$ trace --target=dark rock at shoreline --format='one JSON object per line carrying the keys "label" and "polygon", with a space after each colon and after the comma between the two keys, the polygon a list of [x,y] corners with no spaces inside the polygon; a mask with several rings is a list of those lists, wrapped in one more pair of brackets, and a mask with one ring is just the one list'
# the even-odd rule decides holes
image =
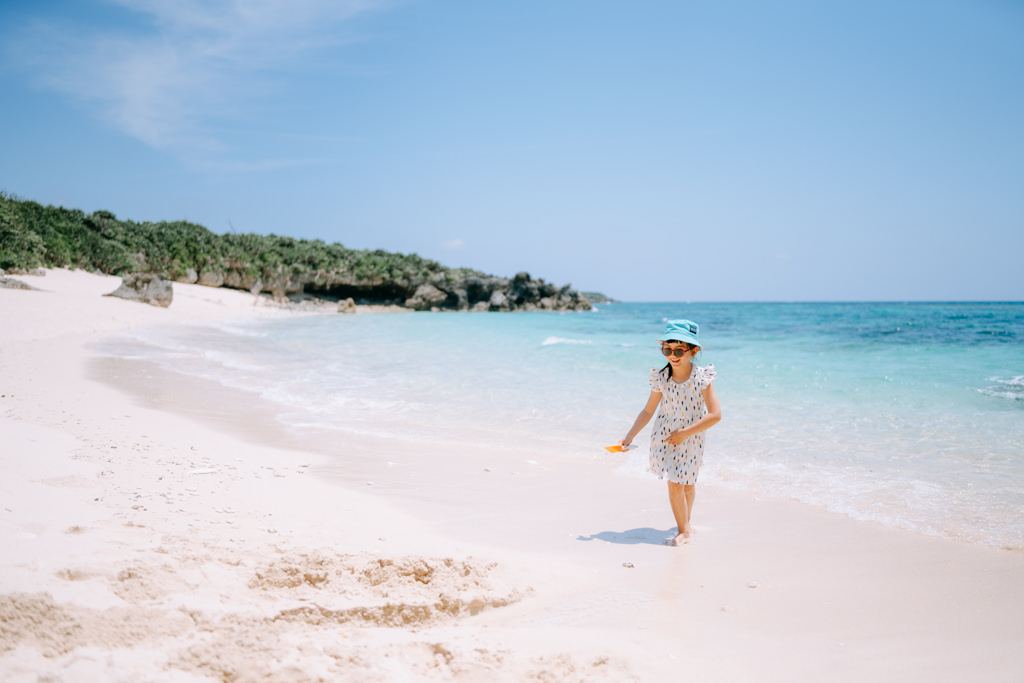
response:
{"label": "dark rock at shoreline", "polygon": [[333,302],[349,299],[360,305],[395,305],[418,311],[432,311],[436,310],[483,312],[534,311],[591,311],[592,305],[582,294],[567,285],[558,287],[521,271],[511,279],[454,271],[434,273],[427,277],[398,277],[392,279],[376,276],[357,278],[350,273],[320,272],[295,274],[281,273],[264,274],[262,279],[245,271],[205,269],[198,274],[197,284],[216,287],[221,286],[249,291],[255,295],[263,292],[270,293],[278,302],[295,295],[305,295]]}
{"label": "dark rock at shoreline", "polygon": [[437,308],[447,300],[449,295],[431,284],[426,283],[419,286],[416,290],[413,296],[405,301],[404,305],[415,310],[429,310],[433,308]]}
{"label": "dark rock at shoreline", "polygon": [[135,273],[127,275],[122,278],[122,283],[116,291],[103,295],[116,297],[162,307],[168,307],[172,303],[173,297],[172,283],[156,274],[150,273]]}

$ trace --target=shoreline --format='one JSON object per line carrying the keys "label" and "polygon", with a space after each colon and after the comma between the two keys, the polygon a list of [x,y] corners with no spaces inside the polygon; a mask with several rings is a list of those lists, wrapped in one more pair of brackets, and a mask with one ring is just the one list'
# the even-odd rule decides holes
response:
{"label": "shoreline", "polygon": [[[499,679],[664,680],[684,673],[724,680],[954,680],[966,676],[1015,681],[1024,663],[1016,645],[1024,635],[1024,553],[971,545],[850,519],[809,505],[699,486],[693,544],[676,550],[659,545],[671,522],[661,483],[617,476],[608,464],[542,460],[532,465],[513,452],[458,451],[371,437],[347,439],[329,456],[330,442],[300,443],[267,426],[267,408],[250,399],[240,411],[232,391],[205,380],[167,376],[130,392],[83,344],[135,326],[253,315],[251,294],[176,288],[176,302],[167,310],[92,295],[113,290],[120,279],[64,272],[54,292],[0,291],[0,366],[5,382],[0,414],[4,555],[0,568],[0,671],[8,681],[32,681],[49,672],[66,680],[101,679],[132,670],[137,680],[216,680],[230,670],[237,680],[359,680],[488,678]],[[388,598],[352,578],[363,564],[398,558],[438,576],[438,591],[397,571],[384,575]],[[383,604],[406,605],[408,614],[442,603],[449,596],[452,611],[393,627],[372,618]],[[84,634],[65,652],[55,643],[72,623]],[[367,627],[342,618],[356,608],[371,616]],[[445,575],[447,557],[471,578]],[[135,628],[130,634],[111,625],[116,616]],[[201,396],[191,414],[181,406],[191,396]],[[269,632],[282,637],[278,647],[264,642]],[[472,615],[473,600],[486,608]]]}

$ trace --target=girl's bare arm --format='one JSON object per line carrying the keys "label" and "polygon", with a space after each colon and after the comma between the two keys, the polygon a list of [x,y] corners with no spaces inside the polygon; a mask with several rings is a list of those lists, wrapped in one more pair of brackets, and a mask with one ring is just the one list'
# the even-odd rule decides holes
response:
{"label": "girl's bare arm", "polygon": [[639,414],[626,436],[619,442],[620,445],[625,446],[629,445],[633,439],[649,422],[653,416],[662,397],[661,392],[652,391],[645,407]]}

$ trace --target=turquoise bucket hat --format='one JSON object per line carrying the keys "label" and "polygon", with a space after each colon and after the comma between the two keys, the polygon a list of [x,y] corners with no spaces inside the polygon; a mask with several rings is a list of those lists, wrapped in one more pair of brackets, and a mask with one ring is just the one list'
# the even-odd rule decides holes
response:
{"label": "turquoise bucket hat", "polygon": [[667,322],[665,333],[657,340],[661,342],[674,341],[685,342],[692,345],[701,346],[698,336],[699,328],[698,324],[689,320],[681,319],[677,320],[671,320]]}

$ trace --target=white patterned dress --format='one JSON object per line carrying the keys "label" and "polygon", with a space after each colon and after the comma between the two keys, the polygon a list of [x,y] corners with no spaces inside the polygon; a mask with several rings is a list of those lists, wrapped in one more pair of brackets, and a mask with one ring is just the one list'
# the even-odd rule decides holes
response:
{"label": "white patterned dress", "polygon": [[678,383],[670,379],[670,371],[651,370],[649,379],[651,390],[662,394],[652,429],[649,462],[651,471],[661,479],[666,478],[671,482],[688,485],[696,484],[699,470],[702,464],[705,432],[701,432],[686,439],[683,443],[677,445],[664,441],[670,433],[694,424],[708,412],[701,392],[709,386],[716,377],[714,365],[703,367],[694,365],[688,381]]}

